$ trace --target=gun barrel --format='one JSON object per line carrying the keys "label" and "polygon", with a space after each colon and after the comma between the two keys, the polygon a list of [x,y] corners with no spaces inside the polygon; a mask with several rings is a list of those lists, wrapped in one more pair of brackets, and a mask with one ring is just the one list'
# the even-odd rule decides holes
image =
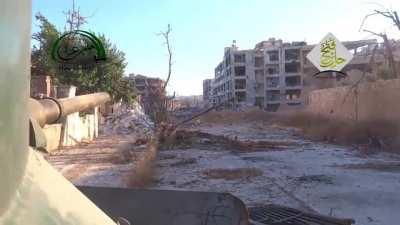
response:
{"label": "gun barrel", "polygon": [[98,93],[83,95],[70,98],[55,99],[51,98],[45,98],[37,100],[31,98],[29,101],[29,106],[30,116],[36,120],[42,128],[46,124],[56,123],[59,119],[64,117],[72,113],[83,111],[92,108],[107,102],[111,99],[110,94],[103,92]]}

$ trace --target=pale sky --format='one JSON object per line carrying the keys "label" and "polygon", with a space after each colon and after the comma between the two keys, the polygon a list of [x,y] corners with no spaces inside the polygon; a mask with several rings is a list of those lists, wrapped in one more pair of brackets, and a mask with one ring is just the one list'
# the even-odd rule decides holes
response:
{"label": "pale sky", "polygon": [[[400,11],[400,0],[377,1],[345,0],[326,1],[308,0],[207,0],[198,1],[178,0],[151,0],[147,1],[135,0],[106,0],[75,0],[82,14],[90,17],[87,25],[83,28],[98,33],[103,33],[121,50],[125,52],[128,64],[125,74],[138,73],[165,79],[167,72],[167,53],[161,37],[155,34],[166,29],[168,23],[172,26],[172,42],[174,58],[173,71],[168,91],[180,95],[195,95],[202,93],[202,80],[213,76],[215,66],[222,60],[224,47],[231,45],[232,40],[236,40],[237,46],[241,49],[253,48],[257,42],[273,37],[287,41],[306,41],[310,44],[315,44],[329,32],[333,33],[340,41],[367,39],[376,37],[364,32],[358,32],[363,17],[374,9],[384,10],[388,9]],[[39,11],[62,31],[66,20],[62,12],[68,10],[72,5],[72,0],[33,0],[33,15]],[[377,32],[387,32],[390,38],[400,39],[400,32],[394,28],[389,20],[375,15],[366,21],[365,28]],[[38,30],[37,24],[33,17],[32,25],[33,32]]]}

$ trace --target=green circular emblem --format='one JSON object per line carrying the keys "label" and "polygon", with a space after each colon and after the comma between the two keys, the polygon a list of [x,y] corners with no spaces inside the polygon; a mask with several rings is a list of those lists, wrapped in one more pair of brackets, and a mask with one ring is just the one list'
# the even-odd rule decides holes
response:
{"label": "green circular emblem", "polygon": [[86,31],[80,30],[75,30],[77,31],[68,32],[64,34],[56,40],[52,47],[51,54],[52,59],[59,63],[64,64],[70,64],[85,65],[97,63],[97,62],[106,60],[106,56],[104,47],[101,41],[94,35]]}

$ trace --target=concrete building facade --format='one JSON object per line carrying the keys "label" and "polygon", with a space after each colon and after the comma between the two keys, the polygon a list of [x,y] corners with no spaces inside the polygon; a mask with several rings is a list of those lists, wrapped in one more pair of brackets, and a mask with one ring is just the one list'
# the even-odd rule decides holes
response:
{"label": "concrete building facade", "polygon": [[208,102],[210,102],[210,100],[212,93],[212,79],[207,79],[203,80],[203,101]]}
{"label": "concrete building facade", "polygon": [[[159,78],[148,77],[143,75],[137,74],[139,75],[131,74],[130,74],[128,78],[135,86],[136,89],[139,97],[143,100],[148,97],[151,93],[163,91],[163,87],[165,83],[164,81]],[[164,90],[164,94],[165,96],[165,92]]]}
{"label": "concrete building facade", "polygon": [[164,106],[171,108],[173,108],[171,101],[171,99],[166,96],[166,92],[164,88],[165,83],[166,82],[159,78],[148,77],[140,74],[136,75],[131,73],[128,78],[128,79],[133,82],[137,91],[137,99],[139,103],[143,108],[146,113],[150,113],[154,109],[154,105],[159,103],[159,101],[163,101]]}
{"label": "concrete building facade", "polygon": [[288,44],[280,40],[270,39],[269,40],[258,43],[254,49],[246,50],[239,50],[235,44],[230,47],[225,48],[223,60],[218,65],[215,69],[215,76],[212,82],[212,99],[214,104],[217,104],[232,100],[226,103],[226,106],[236,108],[236,107],[257,106],[264,109],[274,111],[282,104],[296,105],[300,105],[300,96],[302,87],[301,64],[301,47],[306,44],[303,42]]}
{"label": "concrete building facade", "polygon": [[[313,45],[309,45],[305,42],[299,42],[285,43],[281,40],[271,38],[256,44],[255,49],[239,50],[234,41],[231,47],[225,48],[223,59],[215,69],[215,75],[213,81],[206,81],[211,83],[211,96],[207,97],[209,102],[215,104],[223,104],[228,108],[234,109],[244,107],[255,106],[268,111],[275,111],[279,109],[286,108],[301,107],[306,102],[306,96],[303,90],[317,89],[320,85],[313,82],[321,82],[328,86],[332,86],[332,79],[325,79],[324,82],[312,77],[317,72],[315,67],[306,59],[306,55],[312,49]],[[376,44],[376,40],[366,40],[368,41],[345,42],[346,47],[354,50],[355,54],[361,46]],[[346,68],[361,67],[368,63],[367,60],[361,60],[360,67],[355,66],[360,62],[356,57]],[[303,81],[306,80],[307,84]]]}

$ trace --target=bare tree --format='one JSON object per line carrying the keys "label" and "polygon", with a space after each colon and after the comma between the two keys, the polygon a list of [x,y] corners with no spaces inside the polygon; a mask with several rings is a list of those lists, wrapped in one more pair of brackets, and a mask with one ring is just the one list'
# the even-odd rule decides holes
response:
{"label": "bare tree", "polygon": [[170,41],[170,36],[172,29],[170,24],[168,24],[167,29],[166,31],[158,33],[158,35],[164,36],[163,37],[165,41],[164,45],[165,44],[166,45],[168,53],[168,72],[166,80],[163,88],[165,92],[165,90],[166,88],[170,79],[172,71],[172,51]]}
{"label": "bare tree", "polygon": [[362,31],[367,32],[380,37],[383,39],[385,48],[385,57],[386,57],[388,61],[389,67],[394,77],[397,77],[397,70],[395,62],[393,53],[392,46],[386,34],[384,33],[376,33],[372,31],[363,29],[365,30]]}
{"label": "bare tree", "polygon": [[387,10],[383,11],[379,10],[374,10],[374,12],[369,14],[364,17],[360,27],[360,31],[363,26],[364,26],[365,22],[368,18],[372,16],[379,15],[383,16],[387,18],[393,22],[394,24],[399,30],[400,32],[400,22],[399,17],[397,11],[393,11]]}
{"label": "bare tree", "polygon": [[75,7],[75,0],[72,0],[72,9],[70,9],[66,12],[62,12],[66,15],[66,24],[64,28],[65,30],[70,32],[76,30],[80,29],[81,26],[87,23],[87,18],[89,17],[85,17],[80,14],[80,11],[79,6],[77,10]]}
{"label": "bare tree", "polygon": [[397,11],[383,10],[385,11],[379,10],[374,10],[374,12],[369,14],[364,17],[360,26],[360,31],[363,30],[361,31],[367,32],[382,38],[384,43],[385,49],[385,58],[387,58],[390,70],[391,70],[392,74],[396,79],[397,75],[397,70],[393,54],[393,48],[388,38],[386,33],[380,33],[369,30],[363,28],[367,19],[372,16],[379,15],[384,17],[390,19],[394,26],[398,28],[399,32],[400,30],[400,22],[399,17]]}
{"label": "bare tree", "polygon": [[169,102],[172,101],[174,97],[168,97],[166,94],[166,88],[170,80],[172,72],[172,57],[173,55],[170,41],[170,37],[172,30],[171,26],[172,25],[168,24],[166,31],[159,32],[157,35],[163,36],[165,46],[166,46],[168,54],[168,70],[167,77],[164,83],[161,87],[151,87],[148,92],[148,96],[146,97],[144,106],[145,110],[155,122],[157,126],[158,125],[166,124],[169,120],[168,115],[168,110]]}

